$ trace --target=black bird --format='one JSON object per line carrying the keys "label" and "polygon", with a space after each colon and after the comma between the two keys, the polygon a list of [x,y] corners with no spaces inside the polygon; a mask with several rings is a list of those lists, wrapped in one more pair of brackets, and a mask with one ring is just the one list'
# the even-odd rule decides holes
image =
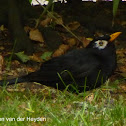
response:
{"label": "black bird", "polygon": [[[39,70],[35,72],[29,74],[18,78],[17,83],[22,82],[36,82],[49,86],[57,88],[62,90],[68,86],[70,90],[74,88],[73,87],[77,88],[79,92],[81,92],[85,90],[89,90],[98,87],[106,81],[113,73],[116,67],[116,51],[115,46],[113,42],[120,34],[122,32],[116,32],[116,33],[99,37],[91,41],[89,45],[85,48],[80,49],[71,51],[66,54],[59,57],[53,58],[47,62],[43,63]],[[7,79],[8,85],[14,84],[16,80],[16,78],[8,80]],[[0,81],[0,85],[2,86],[4,85],[3,81],[4,80]]]}

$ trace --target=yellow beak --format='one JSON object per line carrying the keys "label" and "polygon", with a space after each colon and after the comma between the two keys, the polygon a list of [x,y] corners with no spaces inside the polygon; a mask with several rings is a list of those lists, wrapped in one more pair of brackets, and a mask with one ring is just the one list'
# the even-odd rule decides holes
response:
{"label": "yellow beak", "polygon": [[110,39],[109,42],[111,42],[115,40],[122,32],[116,32],[110,35]]}

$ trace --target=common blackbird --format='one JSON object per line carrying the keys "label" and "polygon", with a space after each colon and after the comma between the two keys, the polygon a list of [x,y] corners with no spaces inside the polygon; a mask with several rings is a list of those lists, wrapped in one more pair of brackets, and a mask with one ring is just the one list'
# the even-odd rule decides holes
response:
{"label": "common blackbird", "polygon": [[[106,81],[113,73],[116,67],[116,51],[115,46],[113,42],[120,34],[122,32],[117,32],[110,35],[107,35],[101,36],[92,40],[86,48],[84,48],[76,50],[71,51],[66,54],[52,59],[43,63],[39,70],[35,72],[33,72],[29,74],[18,78],[17,83],[22,82],[36,82],[49,86],[57,88],[61,90],[67,87],[68,85],[68,89],[72,90],[75,88],[80,92],[84,91],[85,90],[89,90],[98,87]],[[14,84],[16,80],[16,78],[8,80],[5,81],[9,82],[8,85]],[[4,80],[0,81],[0,85],[2,86],[4,85],[3,81]]]}

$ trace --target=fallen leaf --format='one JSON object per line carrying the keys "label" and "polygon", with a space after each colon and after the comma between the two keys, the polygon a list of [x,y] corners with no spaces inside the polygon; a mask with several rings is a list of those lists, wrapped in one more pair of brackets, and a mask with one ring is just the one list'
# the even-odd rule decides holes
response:
{"label": "fallen leaf", "polygon": [[91,39],[83,37],[81,39],[83,46],[84,47],[85,47],[90,43]]}
{"label": "fallen leaf", "polygon": [[79,29],[80,23],[76,21],[70,23],[66,26],[71,30],[76,30],[78,27]]}
{"label": "fallen leaf", "polygon": [[28,33],[33,29],[31,27],[27,26],[25,26],[24,29],[26,33]]}
{"label": "fallen leaf", "polygon": [[52,54],[52,52],[46,52],[42,54],[41,59],[45,60],[46,62],[49,58],[50,60],[50,58]]}
{"label": "fallen leaf", "polygon": [[29,35],[30,39],[36,41],[40,42],[44,42],[43,36],[42,36],[41,32],[37,29],[32,29],[29,33]]}
{"label": "fallen leaf", "polygon": [[49,25],[52,19],[49,17],[47,17],[47,18],[41,21],[40,24],[40,25],[44,27],[48,26],[48,23]]}
{"label": "fallen leaf", "polygon": [[30,60],[37,62],[41,62],[43,60],[41,58],[34,54],[31,56],[29,56]]}
{"label": "fallen leaf", "polygon": [[21,61],[25,63],[26,62],[31,59],[28,57],[30,56],[25,55],[24,52],[17,52],[19,53],[15,53],[15,54]]}
{"label": "fallen leaf", "polygon": [[71,47],[68,45],[67,45],[64,44],[60,45],[58,49],[53,53],[52,57],[55,57],[65,54],[65,52]]}
{"label": "fallen leaf", "polygon": [[74,38],[68,38],[70,39],[66,39],[68,40],[66,41],[70,47],[71,47],[77,44],[77,40]]}
{"label": "fallen leaf", "polygon": [[34,72],[35,70],[37,70],[32,67],[27,67],[27,69],[28,73],[33,72]]}

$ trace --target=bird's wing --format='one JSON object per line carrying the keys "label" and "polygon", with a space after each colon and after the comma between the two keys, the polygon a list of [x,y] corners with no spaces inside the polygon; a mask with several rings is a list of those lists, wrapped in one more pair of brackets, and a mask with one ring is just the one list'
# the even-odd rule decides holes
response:
{"label": "bird's wing", "polygon": [[[74,76],[72,77],[78,78],[86,76],[88,76],[91,72],[96,70],[99,66],[99,62],[89,51],[85,50],[86,51],[82,50],[79,50],[75,51],[75,50],[71,52],[66,54],[66,55],[61,56],[56,58],[54,58],[48,61],[43,64],[38,72],[38,74],[40,74],[43,80],[46,79],[44,80],[51,79],[49,80],[54,80],[58,77],[57,74],[58,73],[63,73],[62,75],[63,79],[69,79],[70,75],[67,73],[69,72]],[[65,70],[67,72],[62,72]]]}
{"label": "bird's wing", "polygon": [[67,65],[66,70],[70,71],[74,78],[78,78],[85,77],[89,75],[95,71],[99,69],[100,65],[100,61],[93,55],[91,54],[93,53],[87,52],[80,53],[82,52],[78,53],[78,56],[77,54],[75,58],[75,55],[73,56],[74,58],[71,57],[71,60],[66,61],[66,62]]}

